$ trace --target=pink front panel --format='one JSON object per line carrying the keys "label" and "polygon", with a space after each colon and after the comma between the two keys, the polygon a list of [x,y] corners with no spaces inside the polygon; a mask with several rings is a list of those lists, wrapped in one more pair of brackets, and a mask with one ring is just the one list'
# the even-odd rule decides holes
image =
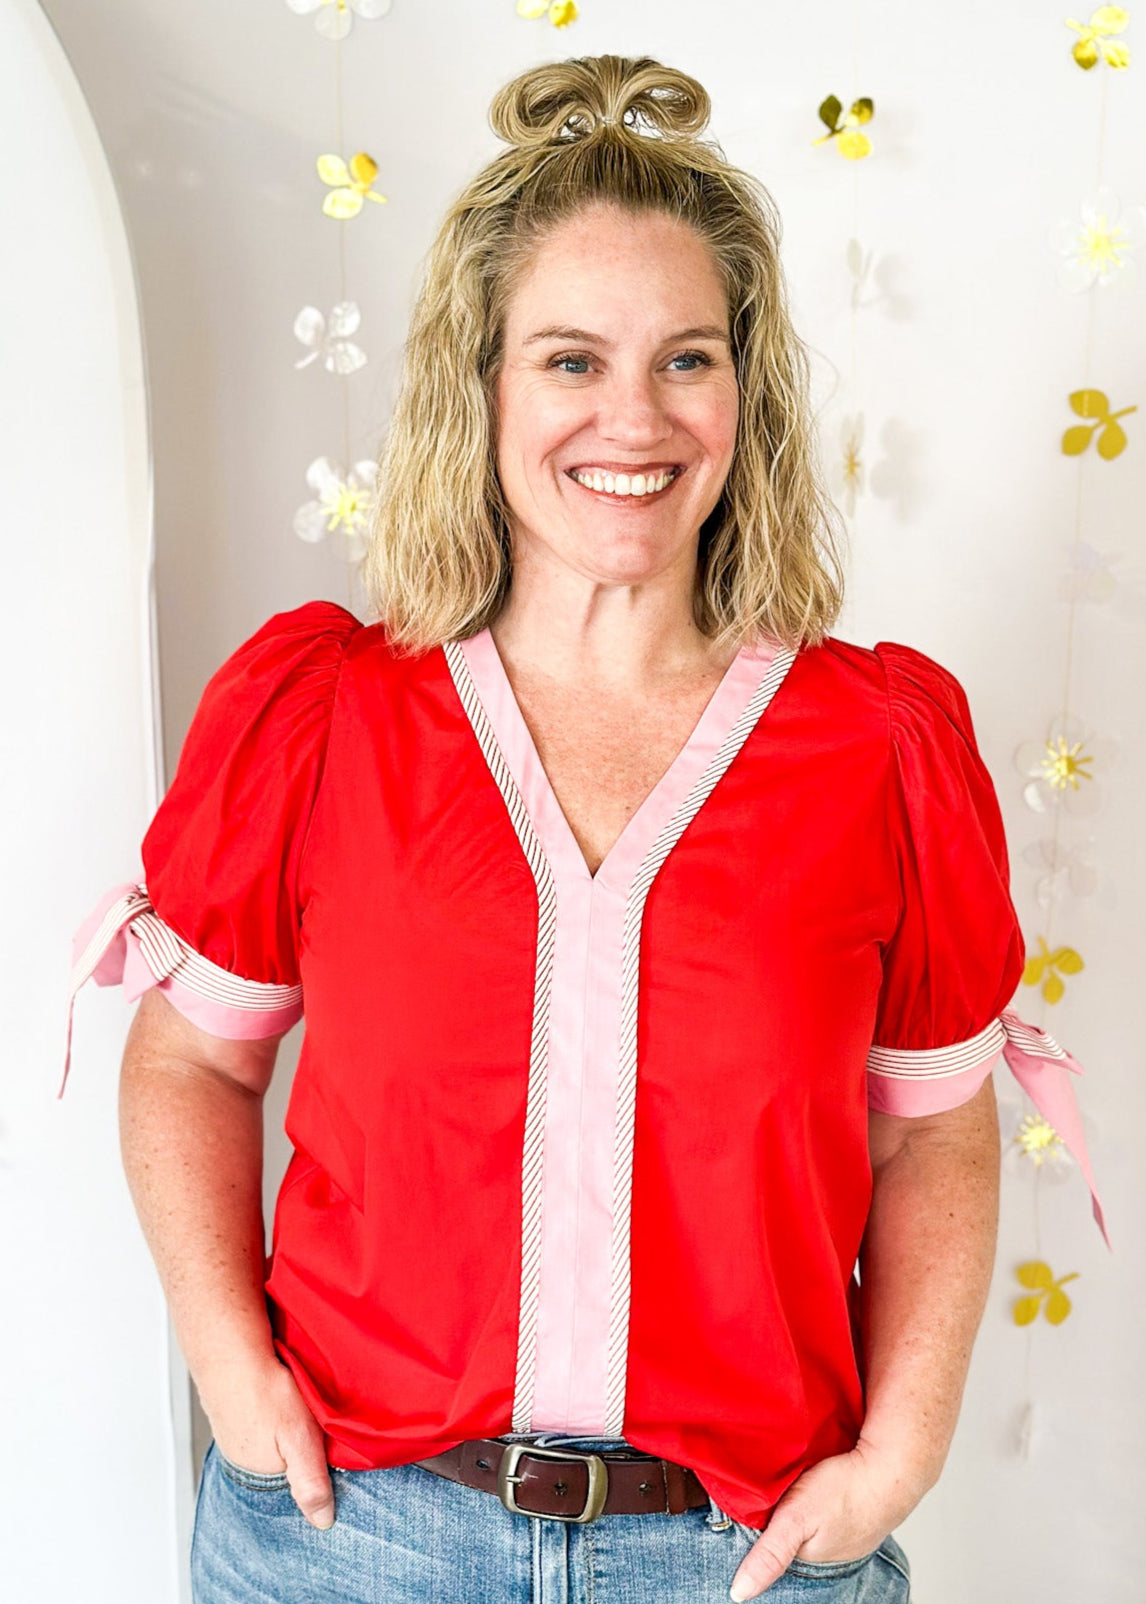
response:
{"label": "pink front panel", "polygon": [[500,749],[545,851],[556,885],[557,927],[552,976],[547,1060],[538,1335],[530,1429],[605,1433],[609,1333],[617,1312],[613,1272],[618,1077],[622,1028],[622,988],[625,928],[635,880],[656,839],[708,768],[776,655],[770,646],[742,650],[729,668],[680,753],[630,821],[592,877],[548,779],[488,628],[460,644]]}

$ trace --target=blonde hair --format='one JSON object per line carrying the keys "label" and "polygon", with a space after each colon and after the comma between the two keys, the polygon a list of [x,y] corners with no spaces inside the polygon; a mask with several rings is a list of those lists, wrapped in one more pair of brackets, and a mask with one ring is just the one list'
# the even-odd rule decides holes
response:
{"label": "blonde hair", "polygon": [[698,81],[651,59],[606,55],[544,64],[523,73],[497,92],[490,109],[490,125],[510,147],[485,166],[452,203],[430,250],[407,341],[402,381],[383,452],[363,574],[369,602],[398,650],[416,651],[479,632],[499,613],[510,584],[509,515],[496,470],[494,397],[507,304],[538,243],[558,224],[595,203],[665,213],[689,224],[710,247],[726,287],[740,402],[734,457],[719,502],[701,529],[693,609],[698,628],[718,645],[767,635],[789,647],[820,643],[843,605],[842,522],[819,477],[806,348],[792,328],[779,252],[780,220],[764,185],[729,163],[716,143],[699,137],[709,121],[710,97]]}

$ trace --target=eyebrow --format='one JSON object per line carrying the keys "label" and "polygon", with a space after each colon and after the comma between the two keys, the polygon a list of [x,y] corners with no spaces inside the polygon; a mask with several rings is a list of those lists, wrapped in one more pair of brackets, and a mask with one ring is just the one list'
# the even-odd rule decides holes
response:
{"label": "eyebrow", "polygon": [[[615,343],[588,331],[569,326],[560,325],[545,328],[528,335],[522,343],[526,345],[542,340],[557,339],[592,343],[608,349]],[[709,339],[731,344],[729,334],[723,329],[715,325],[703,325],[679,331],[668,337],[664,343],[671,343],[691,339]]]}

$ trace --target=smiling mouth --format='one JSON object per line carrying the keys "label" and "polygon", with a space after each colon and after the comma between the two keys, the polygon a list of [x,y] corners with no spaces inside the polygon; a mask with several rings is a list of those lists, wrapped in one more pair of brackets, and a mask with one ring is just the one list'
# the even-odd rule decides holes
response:
{"label": "smiling mouth", "polygon": [[567,470],[568,476],[581,487],[596,494],[630,502],[645,500],[665,493],[685,471],[680,465],[664,469],[656,469],[650,472],[621,473],[592,467]]}

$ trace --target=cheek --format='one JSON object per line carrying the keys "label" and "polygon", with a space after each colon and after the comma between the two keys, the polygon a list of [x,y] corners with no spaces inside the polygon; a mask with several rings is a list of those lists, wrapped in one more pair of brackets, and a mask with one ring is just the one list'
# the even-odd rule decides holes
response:
{"label": "cheek", "polygon": [[734,384],[699,387],[681,395],[674,412],[676,425],[694,439],[713,463],[726,466],[735,448],[738,419],[738,388]]}
{"label": "cheek", "polygon": [[526,471],[561,446],[585,424],[586,404],[583,397],[530,381],[515,381],[510,377],[498,390],[499,425],[498,452],[500,460],[521,465]]}

